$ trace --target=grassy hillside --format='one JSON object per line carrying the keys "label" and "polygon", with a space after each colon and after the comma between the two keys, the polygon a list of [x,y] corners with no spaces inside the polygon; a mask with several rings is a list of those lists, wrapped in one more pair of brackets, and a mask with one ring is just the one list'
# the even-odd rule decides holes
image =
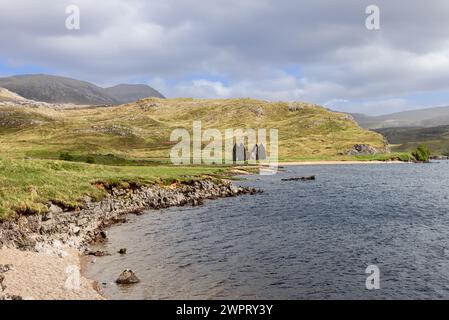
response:
{"label": "grassy hillside", "polygon": [[[216,128],[223,132],[227,128],[275,128],[279,130],[280,160],[294,160],[347,159],[346,153],[355,144],[369,144],[377,148],[384,148],[384,138],[379,134],[361,129],[351,118],[344,114],[331,112],[321,107],[299,103],[272,103],[247,99],[225,100],[204,100],[182,99],[168,100],[152,98],[116,107],[77,108],[69,109],[43,106],[27,107],[12,104],[0,106],[0,219],[12,216],[17,213],[28,214],[46,212],[49,200],[71,208],[80,205],[85,195],[100,199],[105,193],[104,184],[169,182],[175,179],[189,179],[206,175],[221,176],[227,168],[222,166],[208,167],[174,167],[169,165],[170,148],[176,143],[169,142],[172,129],[185,128],[191,131],[193,121],[202,120],[203,129]],[[370,156],[359,159],[371,160]]]}
{"label": "grassy hillside", "polygon": [[89,156],[104,159],[106,155],[126,159],[145,161],[168,161],[170,150],[174,144],[169,141],[171,131],[176,128],[185,128],[191,131],[193,121],[202,120],[203,129],[216,128],[223,132],[227,128],[277,128],[279,132],[279,152],[281,160],[294,160],[313,157],[329,157],[346,154],[354,144],[365,143],[381,149],[384,145],[383,136],[362,129],[345,114],[331,112],[321,107],[305,104],[272,103],[247,99],[226,100],[160,99],[147,99],[134,103],[116,107],[66,110],[57,110],[49,108],[30,109],[19,107],[0,107],[0,153],[16,158],[60,159],[60,153],[68,153],[77,158]]}
{"label": "grassy hillside", "polygon": [[394,128],[376,129],[376,131],[384,135],[392,145],[392,150],[400,152],[408,152],[414,150],[418,145],[423,144],[428,145],[432,155],[449,155],[449,126],[445,125],[446,126],[440,126],[427,128],[419,127],[410,127]]}

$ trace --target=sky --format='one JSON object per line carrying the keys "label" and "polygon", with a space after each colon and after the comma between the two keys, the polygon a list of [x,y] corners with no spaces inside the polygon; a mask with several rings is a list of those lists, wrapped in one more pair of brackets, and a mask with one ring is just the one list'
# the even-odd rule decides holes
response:
{"label": "sky", "polygon": [[[338,1],[324,0],[290,1],[280,0],[161,0],[0,0],[0,76],[34,73],[44,73],[71,77],[105,86],[121,83],[146,83],[169,97],[226,98],[248,97],[274,101],[304,101],[323,105],[334,110],[375,115],[420,108],[449,105],[449,0],[404,0],[386,1],[344,0]],[[74,4],[80,9],[80,29],[71,30],[66,27],[66,8]],[[371,30],[366,27],[367,14],[366,7],[375,4],[379,9],[379,30]]]}

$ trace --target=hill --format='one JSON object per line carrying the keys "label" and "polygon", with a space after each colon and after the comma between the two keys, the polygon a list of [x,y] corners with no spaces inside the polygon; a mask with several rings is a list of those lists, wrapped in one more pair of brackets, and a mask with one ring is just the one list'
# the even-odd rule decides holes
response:
{"label": "hill", "polygon": [[407,111],[378,116],[370,116],[362,114],[351,114],[361,127],[368,129],[388,128],[397,127],[434,127],[444,125],[449,125],[449,107],[436,107],[432,108]]}
{"label": "hill", "polygon": [[422,127],[407,127],[387,128],[375,129],[375,131],[380,133],[385,136],[392,145],[393,150],[400,152],[408,152],[414,150],[418,145],[423,144],[428,145],[432,155],[444,155],[449,156],[449,125],[443,125],[445,126],[429,127],[430,128]]}
{"label": "hill", "polygon": [[102,88],[91,83],[74,79],[63,77],[48,75],[21,75],[5,78],[0,78],[0,87],[5,88],[27,99],[51,103],[68,103],[82,105],[117,105],[122,103],[135,101],[142,98],[151,96],[162,97],[160,93],[148,86],[144,85],[121,85],[110,88]]}
{"label": "hill", "polygon": [[59,159],[62,152],[80,158],[91,156],[98,157],[98,161],[110,161],[112,156],[143,161],[168,161],[171,148],[175,143],[169,141],[172,130],[176,128],[186,128],[191,132],[193,121],[201,120],[203,129],[216,128],[223,132],[228,128],[277,128],[279,132],[279,153],[282,160],[293,160],[345,156],[357,144],[368,144],[379,150],[385,150],[385,140],[380,134],[361,129],[347,114],[331,112],[319,106],[302,103],[276,103],[247,99],[215,100],[181,99],[165,99],[149,98],[132,103],[114,107],[104,108],[99,107],[89,108],[58,109],[42,106],[38,108],[7,106],[0,108],[0,152],[4,154],[12,154],[16,157],[27,157],[49,159]]}

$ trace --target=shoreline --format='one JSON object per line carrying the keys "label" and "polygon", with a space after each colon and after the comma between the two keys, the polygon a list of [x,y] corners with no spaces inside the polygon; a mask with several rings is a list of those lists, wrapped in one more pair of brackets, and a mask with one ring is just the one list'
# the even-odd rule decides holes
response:
{"label": "shoreline", "polygon": [[282,162],[278,162],[277,165],[280,166],[298,166],[305,165],[303,166],[310,165],[344,165],[365,164],[407,164],[412,163],[414,162],[409,162],[394,160],[383,161],[379,160],[368,160],[364,161],[360,160],[321,160],[317,161],[302,161]]}
{"label": "shoreline", "polygon": [[[188,183],[176,184],[169,186],[132,186],[127,189],[112,188],[105,199],[95,203],[90,199],[85,199],[84,209],[68,211],[51,203],[49,213],[42,215],[22,216],[0,223],[0,300],[29,299],[104,299],[96,282],[83,276],[85,257],[91,253],[89,245],[107,240],[107,228],[115,224],[125,223],[129,214],[141,214],[147,210],[189,205],[196,206],[201,205],[207,200],[257,193],[256,189],[238,187],[227,181],[216,182],[209,180],[199,180]],[[71,272],[73,273],[76,289],[67,289],[67,282]],[[5,265],[9,270],[2,272]]]}

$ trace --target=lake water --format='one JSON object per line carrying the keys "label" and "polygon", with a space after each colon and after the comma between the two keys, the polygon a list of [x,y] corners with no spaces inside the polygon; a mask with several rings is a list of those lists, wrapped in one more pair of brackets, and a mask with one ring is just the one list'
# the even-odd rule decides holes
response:
{"label": "lake water", "polygon": [[[286,172],[272,176],[248,176],[240,184],[264,189],[262,194],[208,201],[202,207],[187,207],[150,211],[142,216],[130,216],[129,223],[113,227],[109,232],[109,241],[103,248],[114,255],[96,259],[88,268],[87,276],[104,284],[105,295],[113,299],[344,299],[449,298],[449,162],[427,164],[375,164],[285,167]],[[118,286],[113,282],[125,268],[133,269],[143,282],[126,288]],[[371,264],[380,268],[380,289],[370,291],[365,288],[366,275],[365,270]],[[281,182],[282,178],[316,175],[317,181],[299,182]],[[122,256],[116,253],[121,248],[127,248],[129,254]]]}

